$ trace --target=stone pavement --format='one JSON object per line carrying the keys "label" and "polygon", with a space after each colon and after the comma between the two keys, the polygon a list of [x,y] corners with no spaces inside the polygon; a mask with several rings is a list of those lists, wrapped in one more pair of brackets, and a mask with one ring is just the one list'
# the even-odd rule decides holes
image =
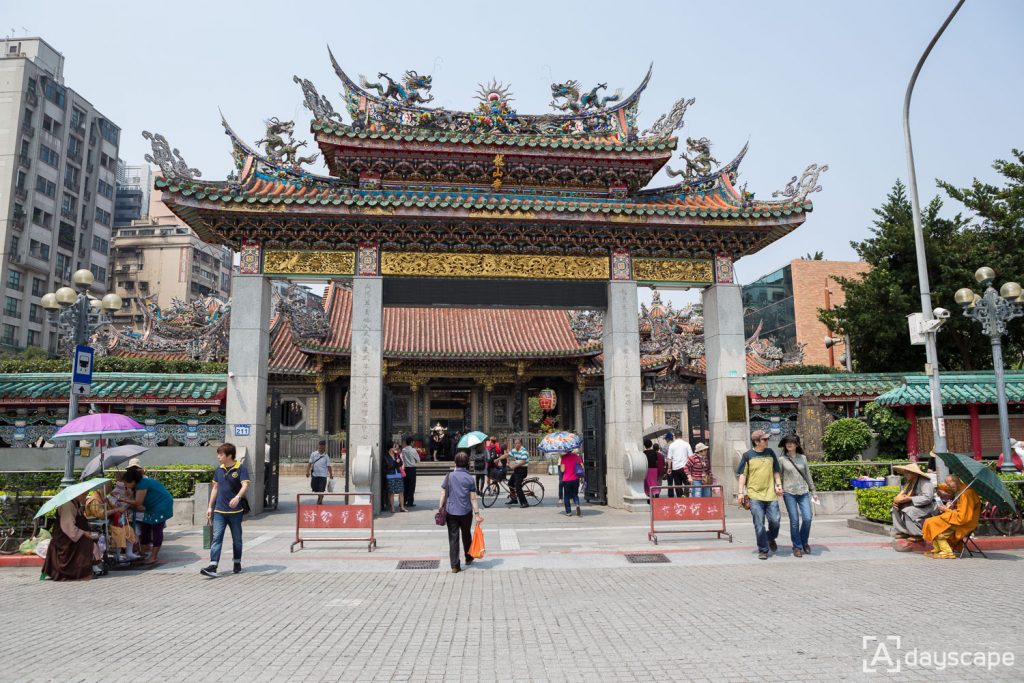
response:
{"label": "stone pavement", "polygon": [[[369,554],[363,544],[321,543],[290,554],[294,519],[287,506],[246,523],[245,573],[211,580],[197,574],[206,561],[198,530],[167,534],[165,564],[147,571],[114,572],[99,580],[69,584],[38,581],[38,569],[6,569],[0,572],[0,593],[7,630],[0,642],[0,681],[245,681],[589,680],[802,680],[890,678],[896,680],[1022,680],[1024,645],[1018,624],[1024,601],[1019,586],[1021,551],[990,552],[988,560],[938,561],[891,551],[881,538],[848,529],[843,519],[818,518],[812,531],[813,557],[793,558],[787,549],[785,516],[779,553],[766,562],[755,559],[749,519],[737,509],[729,514],[734,544],[707,534],[668,536],[657,547],[646,540],[646,517],[585,505],[582,518],[557,516],[550,483],[545,505],[527,510],[498,507],[485,511],[488,555],[457,576],[447,571],[445,533],[432,525],[438,480],[423,478],[419,505],[410,513],[383,516],[378,523],[379,549]],[[1014,665],[995,668],[908,666],[915,647],[918,656],[968,651],[1014,653]],[[669,561],[663,564],[629,565],[623,551],[662,552]],[[863,671],[878,647],[866,637],[882,641],[898,673],[885,674],[887,662],[878,656],[873,674]],[[399,559],[440,559],[440,569],[397,570]],[[299,490],[305,480],[285,481],[285,491]],[[899,651],[886,636],[901,636]]]}

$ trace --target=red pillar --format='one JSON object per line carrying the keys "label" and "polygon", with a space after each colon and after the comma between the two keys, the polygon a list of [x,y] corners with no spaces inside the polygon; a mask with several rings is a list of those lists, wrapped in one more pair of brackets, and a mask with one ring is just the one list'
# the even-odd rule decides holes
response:
{"label": "red pillar", "polygon": [[981,429],[980,422],[980,410],[978,404],[969,404],[968,408],[969,410],[970,423],[971,443],[975,460],[982,461]]}
{"label": "red pillar", "polygon": [[905,417],[910,423],[910,427],[907,434],[907,453],[909,458],[913,461],[917,461],[918,449],[918,437],[917,430],[916,407],[912,405],[908,405],[904,407]]}

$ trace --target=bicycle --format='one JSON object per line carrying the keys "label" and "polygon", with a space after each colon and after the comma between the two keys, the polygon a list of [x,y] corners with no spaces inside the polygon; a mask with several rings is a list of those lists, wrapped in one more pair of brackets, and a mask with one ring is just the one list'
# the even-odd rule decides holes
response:
{"label": "bicycle", "polygon": [[[498,499],[502,491],[511,498],[513,492],[504,479],[500,480],[491,479],[489,484],[485,487],[481,496],[482,502],[485,508],[490,508]],[[522,484],[522,489],[529,506],[539,505],[543,501],[544,493],[544,487],[537,477],[532,477],[524,480]]]}
{"label": "bicycle", "polygon": [[1001,513],[996,505],[989,503],[984,505],[980,516],[980,520],[986,522],[996,531],[1000,534],[1006,536],[1010,536],[1018,534],[1024,526],[1024,522],[1020,511],[1013,513],[1005,514]]}

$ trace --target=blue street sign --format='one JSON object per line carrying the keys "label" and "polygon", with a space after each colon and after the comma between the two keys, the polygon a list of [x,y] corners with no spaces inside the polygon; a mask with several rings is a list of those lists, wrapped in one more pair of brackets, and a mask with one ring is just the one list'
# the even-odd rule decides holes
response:
{"label": "blue street sign", "polygon": [[234,427],[234,435],[237,436],[247,437],[251,435],[251,424],[236,424]]}
{"label": "blue street sign", "polygon": [[82,345],[77,345],[75,351],[73,369],[73,384],[90,385],[92,380],[94,353],[94,349],[88,346]]}

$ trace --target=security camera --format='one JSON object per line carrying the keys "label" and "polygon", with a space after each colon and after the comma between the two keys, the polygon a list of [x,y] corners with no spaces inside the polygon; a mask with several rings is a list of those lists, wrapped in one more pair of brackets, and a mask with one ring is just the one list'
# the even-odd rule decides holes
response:
{"label": "security camera", "polygon": [[943,320],[949,319],[951,315],[950,311],[944,308],[939,307],[934,309],[933,312],[934,317],[938,319]]}

